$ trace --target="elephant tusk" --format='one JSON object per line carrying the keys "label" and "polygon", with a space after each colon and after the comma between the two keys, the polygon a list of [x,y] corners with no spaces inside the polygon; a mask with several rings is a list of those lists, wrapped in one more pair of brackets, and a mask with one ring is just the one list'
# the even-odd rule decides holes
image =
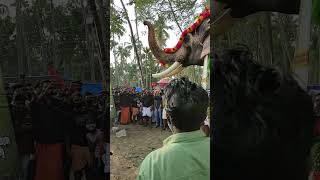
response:
{"label": "elephant tusk", "polygon": [[162,72],[156,74],[152,74],[152,77],[157,78],[161,78],[165,76],[173,71],[182,64],[178,62],[174,62],[174,64],[173,64],[167,69]]}
{"label": "elephant tusk", "polygon": [[184,68],[183,66],[182,68],[182,64],[173,71],[165,76],[166,77],[170,77],[175,75],[181,72]]}

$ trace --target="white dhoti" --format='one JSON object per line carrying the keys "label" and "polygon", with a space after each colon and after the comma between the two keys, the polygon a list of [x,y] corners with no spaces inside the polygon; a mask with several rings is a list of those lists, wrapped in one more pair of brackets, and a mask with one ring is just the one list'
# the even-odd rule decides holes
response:
{"label": "white dhoti", "polygon": [[167,119],[166,112],[165,108],[163,108],[162,115],[162,119]]}
{"label": "white dhoti", "polygon": [[152,117],[151,108],[149,107],[143,107],[143,112],[142,113],[145,118],[145,116]]}

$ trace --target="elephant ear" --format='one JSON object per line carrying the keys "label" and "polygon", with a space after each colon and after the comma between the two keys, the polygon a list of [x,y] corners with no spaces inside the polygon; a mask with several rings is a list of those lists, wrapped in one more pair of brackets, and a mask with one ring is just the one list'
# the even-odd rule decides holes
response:
{"label": "elephant ear", "polygon": [[211,35],[207,36],[205,40],[204,39],[203,48],[201,54],[201,59],[203,59],[206,55],[210,54],[210,36]]}

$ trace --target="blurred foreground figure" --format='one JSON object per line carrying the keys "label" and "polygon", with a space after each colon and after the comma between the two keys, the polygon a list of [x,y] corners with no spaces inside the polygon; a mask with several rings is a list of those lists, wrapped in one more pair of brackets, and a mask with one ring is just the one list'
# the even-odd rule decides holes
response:
{"label": "blurred foreground figure", "polygon": [[213,179],[226,180],[242,179],[251,180],[276,180],[280,179],[301,180],[306,180],[308,176],[308,159],[313,135],[314,117],[312,99],[298,84],[290,74],[283,74],[275,69],[262,66],[253,61],[251,53],[244,47],[240,46],[236,48],[227,50],[214,61],[212,75],[213,80],[212,84],[213,88],[213,104],[211,150],[214,157],[211,163],[213,166]]}
{"label": "blurred foreground figure", "polygon": [[139,174],[137,180],[170,180],[179,179],[210,180],[210,143],[209,139],[200,128],[201,123],[205,120],[208,106],[208,96],[206,91],[200,87],[184,78],[171,81],[171,83],[166,87],[164,98],[166,102],[166,108],[168,125],[173,134],[164,141],[163,147],[150,153],[144,160],[141,165]]}

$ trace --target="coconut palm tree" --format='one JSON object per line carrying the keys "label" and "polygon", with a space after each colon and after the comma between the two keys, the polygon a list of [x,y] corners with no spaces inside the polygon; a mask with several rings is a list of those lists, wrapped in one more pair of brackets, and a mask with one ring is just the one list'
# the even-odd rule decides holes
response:
{"label": "coconut palm tree", "polygon": [[164,16],[160,15],[159,15],[158,19],[155,23],[155,25],[154,23],[156,30],[157,28],[156,35],[157,41],[160,48],[161,48],[165,47],[167,39],[169,38],[169,35],[168,30],[171,30],[172,28],[172,27],[167,25],[166,22],[166,20]]}
{"label": "coconut palm tree", "polygon": [[[126,78],[122,76],[126,75],[123,73],[126,71],[125,66],[127,64],[127,60],[131,55],[132,45],[130,45],[127,43],[123,43],[121,44],[120,44],[115,47],[114,48],[114,52],[115,62],[117,62],[117,65],[115,71],[117,73],[117,77],[120,78],[118,81],[119,82],[121,82],[123,79],[127,79]],[[121,78],[122,80],[120,80]]]}

